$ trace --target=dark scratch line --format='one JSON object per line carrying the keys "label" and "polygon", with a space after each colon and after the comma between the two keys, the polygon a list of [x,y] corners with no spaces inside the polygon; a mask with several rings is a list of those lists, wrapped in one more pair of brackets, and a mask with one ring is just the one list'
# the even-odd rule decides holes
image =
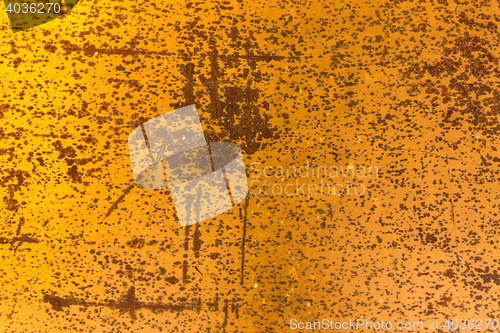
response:
{"label": "dark scratch line", "polygon": [[219,56],[217,49],[214,49],[213,53],[212,53],[210,58],[211,62],[210,66],[211,68],[211,76],[209,80],[211,82],[210,89],[210,93],[211,109],[212,113],[215,118],[219,118],[224,107],[223,103],[219,99],[218,91],[219,85],[218,79],[219,75],[219,68],[217,60],[218,60]]}
{"label": "dark scratch line", "polygon": [[[451,209],[451,213],[455,234],[456,239],[458,242],[458,236],[456,235],[457,231],[456,224],[455,210],[453,202],[453,195],[448,192],[449,200]],[[451,176],[448,161],[448,159],[446,159],[447,170],[448,176],[448,182],[451,188]],[[456,264],[457,266],[457,270],[460,271],[460,258],[458,253],[456,253],[457,260]]]}
{"label": "dark scratch line", "polygon": [[187,260],[184,260],[183,263],[183,283],[186,284],[189,282],[188,279],[187,270],[188,272],[188,264]]}
{"label": "dark scratch line", "polygon": [[296,60],[301,58],[297,57],[293,57],[276,55],[245,55],[233,54],[231,55],[218,55],[218,58],[225,60],[233,58],[236,59],[244,59],[256,61],[273,61],[271,60],[277,61],[289,59],[291,59]]}
{"label": "dark scratch line", "polygon": [[193,63],[189,63],[187,64],[186,73],[186,77],[187,81],[185,91],[186,102],[186,106],[188,106],[194,104],[194,93],[193,95],[194,80],[193,76],[194,68],[195,67]]}
{"label": "dark scratch line", "polygon": [[[35,238],[30,235],[26,234],[22,234],[20,237],[16,237],[12,238],[11,243],[11,251],[12,249],[15,253],[21,245],[25,243],[35,243],[35,244],[40,242],[41,241]],[[15,247],[14,248],[14,243],[17,242],[18,242],[17,246]]]}
{"label": "dark scratch line", "polygon": [[228,312],[229,308],[228,305],[228,301],[226,298],[224,301],[223,313],[224,311],[224,320],[222,326],[225,327],[227,326],[228,316]]}
{"label": "dark scratch line", "polygon": [[243,206],[240,210],[240,217],[243,221],[243,231],[241,245],[241,272],[240,270],[241,278],[240,283],[242,286],[244,282],[245,266],[245,245],[246,241],[247,225],[247,219],[249,200],[247,196],[243,205]]}
{"label": "dark scratch line", "polygon": [[189,225],[188,224],[185,228],[185,235],[184,246],[184,250],[187,251],[189,250],[189,235],[191,226]]}
{"label": "dark scratch line", "polygon": [[21,217],[19,222],[16,235],[18,235],[19,236],[21,232],[21,229],[25,222],[25,218],[23,217]]}
{"label": "dark scratch line", "polygon": [[[89,55],[99,54],[112,55],[121,55],[125,56],[129,55],[133,56],[137,55],[174,56],[179,54],[167,50],[157,51],[152,51],[141,49],[129,49],[119,48],[115,49],[103,48],[98,48],[94,45],[83,47],[65,41],[61,41],[62,49],[68,54],[75,52],[83,52]],[[217,55],[218,58],[223,59],[229,58],[246,59],[256,61],[264,61],[295,60],[300,59],[300,57],[294,56],[287,56],[263,54],[255,55],[251,54],[245,55],[233,54],[231,55]],[[200,55],[204,58],[204,53]]]}
{"label": "dark scratch line", "polygon": [[[451,195],[448,191],[449,200],[451,208],[451,212],[454,229],[456,232],[456,220],[454,210],[454,206],[452,198],[452,193]],[[451,187],[451,177],[448,162],[448,157],[446,160],[448,177],[448,181]]]}
{"label": "dark scratch line", "polygon": [[86,307],[107,307],[113,309],[117,309],[124,313],[124,312],[128,312],[132,319],[136,319],[136,311],[142,309],[147,309],[155,312],[162,311],[174,311],[193,310],[200,309],[202,305],[201,303],[201,299],[196,300],[191,304],[187,304],[184,302],[181,304],[145,303],[138,300],[135,294],[135,287],[131,287],[124,296],[118,302],[115,300],[110,300],[103,302],[97,302],[81,300],[69,296],[62,297],[54,295],[44,295],[43,301],[51,304],[53,309],[57,311],[62,311],[64,307],[68,307],[75,305]]}
{"label": "dark scratch line", "polygon": [[[203,307],[210,311],[219,312],[219,297],[216,295],[214,302],[203,302],[201,297],[196,298],[192,298],[190,302],[185,299],[180,299],[180,302],[176,304],[172,303],[157,303],[141,302],[136,295],[136,290],[133,285],[124,295],[117,300],[93,301],[78,299],[72,296],[67,296],[61,297],[53,293],[44,295],[42,301],[51,305],[53,310],[58,311],[63,311],[65,307],[77,306],[84,307],[105,307],[118,310],[122,313],[128,313],[133,321],[137,319],[136,311],[146,309],[156,313],[168,311],[173,312],[181,312],[187,310],[193,310],[199,313]],[[224,313],[224,320],[223,327],[224,331],[228,322],[229,312],[229,305],[226,299],[225,304],[222,310]],[[232,313],[236,313],[236,318],[239,318],[239,304],[233,304],[233,309]]]}
{"label": "dark scratch line", "polygon": [[127,187],[123,192],[123,193],[112,205],[108,210],[108,211],[105,216],[105,218],[109,217],[117,207],[119,203],[121,203],[129,192],[135,187],[135,183],[133,183]]}
{"label": "dark scratch line", "polygon": [[195,266],[194,269],[195,267],[196,271],[198,271],[202,276],[203,278],[203,273],[198,269],[199,268]]}
{"label": "dark scratch line", "polygon": [[25,243],[31,243],[35,244],[40,242],[40,240],[34,237],[36,235],[34,234],[21,234],[21,230],[23,226],[25,223],[25,218],[21,216],[16,232],[16,236],[10,239],[4,237],[0,237],[0,245],[5,244],[10,244],[10,250],[14,252],[16,252],[19,248],[19,247]]}
{"label": "dark scratch line", "polygon": [[198,258],[199,258],[199,253],[203,242],[201,239],[201,233],[199,229],[199,223],[197,223],[195,229],[193,236],[193,250],[195,253],[195,257]]}
{"label": "dark scratch line", "polygon": [[12,308],[12,310],[8,315],[7,313],[7,318],[11,320],[13,319],[14,311],[15,313],[15,308],[17,304],[17,299],[16,301],[15,299],[14,304]]}

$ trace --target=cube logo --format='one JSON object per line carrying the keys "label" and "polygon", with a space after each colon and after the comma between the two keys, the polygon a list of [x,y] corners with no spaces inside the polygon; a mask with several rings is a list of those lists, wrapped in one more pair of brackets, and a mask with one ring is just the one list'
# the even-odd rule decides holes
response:
{"label": "cube logo", "polygon": [[191,105],[158,116],[135,128],[129,136],[128,143],[130,160],[136,184],[142,189],[166,189],[168,184],[181,226],[185,226],[205,220],[223,213],[242,202],[248,194],[248,187],[243,157],[240,148],[235,144],[227,142],[217,142],[207,143],[200,122],[195,105]]}

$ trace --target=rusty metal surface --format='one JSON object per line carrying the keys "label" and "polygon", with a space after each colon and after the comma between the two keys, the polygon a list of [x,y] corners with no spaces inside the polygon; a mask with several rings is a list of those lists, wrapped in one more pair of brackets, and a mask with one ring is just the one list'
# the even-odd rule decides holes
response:
{"label": "rusty metal surface", "polygon": [[[14,35],[4,10],[0,28],[1,77],[0,118],[0,261],[0,331],[13,332],[289,332],[290,319],[306,320],[362,318],[397,322],[498,317],[498,175],[500,158],[496,147],[500,105],[498,49],[500,12],[496,1],[279,1],[275,2],[237,1],[192,2],[83,0],[64,17]],[[242,149],[249,179],[257,184],[245,201],[222,215],[184,228],[179,227],[169,190],[147,191],[136,187],[128,158],[127,139],[131,131],[156,115],[195,103],[207,140],[236,142]],[[377,167],[375,175],[340,174],[333,182],[363,184],[365,195],[276,195],[271,191],[292,184],[320,184],[320,176],[289,177],[276,174],[280,168],[308,166]]]}

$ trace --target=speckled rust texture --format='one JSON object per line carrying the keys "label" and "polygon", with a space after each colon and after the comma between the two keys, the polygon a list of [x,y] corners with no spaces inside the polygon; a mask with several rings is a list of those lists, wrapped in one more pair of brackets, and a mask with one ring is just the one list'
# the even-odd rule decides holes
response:
{"label": "speckled rust texture", "polygon": [[[0,218],[0,332],[289,332],[290,318],[302,321],[364,319],[396,322],[499,317],[499,179],[500,157],[496,146],[500,132],[499,3],[495,1],[422,0],[408,1],[116,1],[81,1],[68,15],[32,29],[13,34],[3,7],[0,24]],[[377,166],[379,176],[360,180],[367,189],[364,196],[327,196],[250,195],[245,202],[218,217],[181,229],[169,191],[141,190],[134,183],[126,146],[130,131],[157,115],[195,103],[208,141],[232,141],[241,146],[250,181],[257,178],[250,165],[268,166],[343,165]],[[271,176],[266,187],[291,181]]]}

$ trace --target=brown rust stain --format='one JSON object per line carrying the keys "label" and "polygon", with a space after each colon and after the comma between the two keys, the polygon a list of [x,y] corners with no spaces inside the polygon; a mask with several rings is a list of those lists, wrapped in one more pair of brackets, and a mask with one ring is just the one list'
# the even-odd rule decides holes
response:
{"label": "brown rust stain", "polygon": [[[374,313],[386,322],[403,317],[415,322],[432,316],[440,319],[494,317],[496,301],[490,292],[498,285],[498,177],[499,91],[498,6],[493,1],[423,1],[277,2],[270,4],[235,0],[218,3],[191,2],[185,3],[90,3],[48,27],[17,35],[3,34],[3,100],[0,104],[0,188],[3,231],[0,241],[4,248],[0,281],[4,286],[0,307],[13,330],[92,332],[97,326],[110,331],[164,331],[174,326],[179,332],[245,332],[282,330],[282,317],[292,313],[305,321],[334,311],[347,318]],[[127,139],[131,130],[157,115],[195,103],[208,141],[231,141],[241,146],[250,181],[256,176],[250,165],[266,166],[347,165],[351,163],[379,166],[380,178],[362,178],[368,192],[363,197],[316,195],[308,201],[303,195],[258,195],[247,198],[239,207],[184,230],[178,226],[169,191],[147,191],[134,187],[128,158]],[[260,176],[268,192],[295,179]],[[299,178],[315,185],[320,177]],[[33,307],[34,297],[46,303]]]}

